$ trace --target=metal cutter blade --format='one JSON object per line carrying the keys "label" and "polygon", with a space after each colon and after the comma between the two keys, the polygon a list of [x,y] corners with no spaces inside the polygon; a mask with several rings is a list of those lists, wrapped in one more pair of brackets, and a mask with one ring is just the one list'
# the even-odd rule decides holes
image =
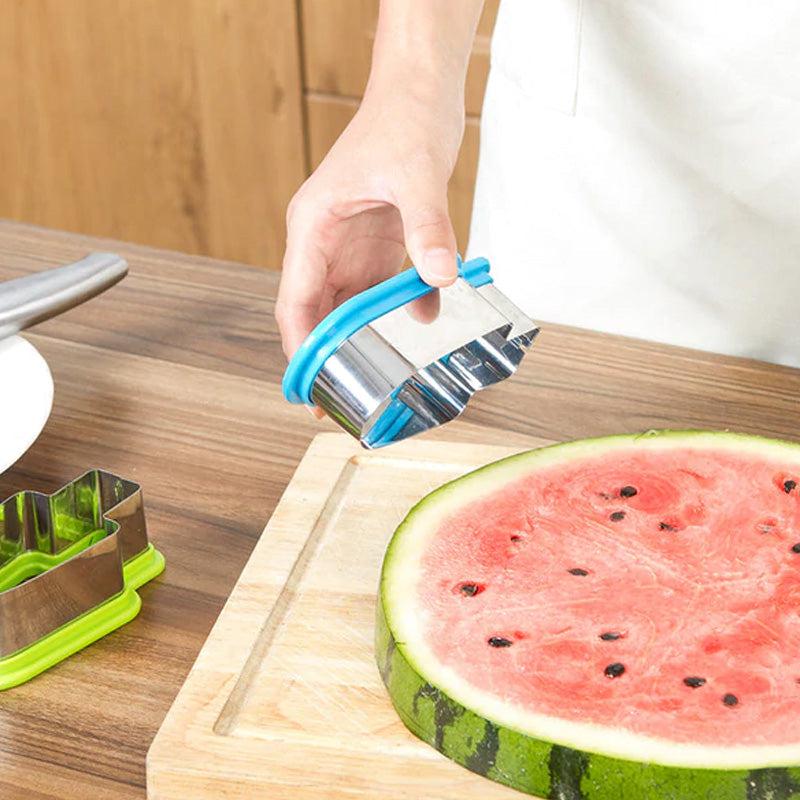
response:
{"label": "metal cutter blade", "polygon": [[421,322],[410,315],[405,304],[375,318],[346,338],[324,362],[315,377],[311,392],[312,400],[367,448],[382,447],[453,420],[464,410],[473,394],[512,375],[538,333],[538,326],[488,280],[484,282],[460,277],[452,286],[439,290],[440,311],[432,322]]}

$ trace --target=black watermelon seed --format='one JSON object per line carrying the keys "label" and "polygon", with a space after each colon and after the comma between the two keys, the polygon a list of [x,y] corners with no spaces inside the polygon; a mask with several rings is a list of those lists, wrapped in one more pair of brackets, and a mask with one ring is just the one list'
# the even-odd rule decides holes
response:
{"label": "black watermelon seed", "polygon": [[663,521],[659,523],[659,529],[663,531],[668,531],[673,532],[677,530],[677,527]]}
{"label": "black watermelon seed", "polygon": [[638,490],[633,486],[628,485],[620,488],[620,495],[625,498],[629,498],[638,495]]}
{"label": "black watermelon seed", "polygon": [[684,678],[683,683],[687,686],[693,688],[698,688],[706,684],[706,679],[701,677],[692,676]]}
{"label": "black watermelon seed", "polygon": [[611,678],[616,678],[622,675],[625,671],[625,667],[622,663],[616,662],[605,667],[604,673],[606,677]]}
{"label": "black watermelon seed", "polygon": [[577,576],[586,576],[590,573],[588,571],[582,568],[572,568],[567,571],[572,575]]}
{"label": "black watermelon seed", "polygon": [[493,647],[498,648],[504,648],[509,647],[514,643],[509,639],[504,637],[498,636],[493,636],[488,639],[488,644]]}
{"label": "black watermelon seed", "polygon": [[468,597],[472,597],[478,594],[483,591],[484,587],[480,585],[472,583],[464,583],[460,585],[459,590],[462,594]]}
{"label": "black watermelon seed", "polygon": [[616,511],[611,514],[609,518],[612,521],[620,521],[625,518],[625,511]]}
{"label": "black watermelon seed", "polygon": [[800,553],[800,543],[796,543],[791,547],[792,552],[796,553]]}
{"label": "black watermelon seed", "polygon": [[797,486],[797,481],[789,479],[783,482],[783,486],[784,490],[787,494],[794,490]]}
{"label": "black watermelon seed", "polygon": [[623,637],[620,632],[612,631],[608,631],[601,634],[599,638],[604,641],[615,641]]}
{"label": "black watermelon seed", "polygon": [[723,696],[722,701],[725,705],[731,707],[737,705],[739,701],[736,695],[729,693]]}
{"label": "black watermelon seed", "polygon": [[521,537],[520,535],[516,535],[516,534],[510,536],[510,541],[515,542],[516,542],[520,541]]}

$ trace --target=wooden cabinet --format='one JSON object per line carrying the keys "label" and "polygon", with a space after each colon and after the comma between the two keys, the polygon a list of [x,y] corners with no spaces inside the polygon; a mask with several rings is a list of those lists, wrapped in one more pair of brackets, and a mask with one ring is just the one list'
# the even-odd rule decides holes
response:
{"label": "wooden cabinet", "polygon": [[[284,214],[288,199],[344,127],[357,106],[369,69],[377,0],[45,0],[0,0],[0,217],[273,267],[280,264],[284,241]],[[468,121],[462,155],[451,185],[451,204],[461,247],[465,246],[478,145],[478,117],[488,65],[488,43],[497,0],[489,0],[473,55],[467,94]]]}
{"label": "wooden cabinet", "polygon": [[285,206],[307,171],[302,147],[302,103],[296,0],[0,0],[0,216],[55,227],[258,264],[279,264],[285,236]]}

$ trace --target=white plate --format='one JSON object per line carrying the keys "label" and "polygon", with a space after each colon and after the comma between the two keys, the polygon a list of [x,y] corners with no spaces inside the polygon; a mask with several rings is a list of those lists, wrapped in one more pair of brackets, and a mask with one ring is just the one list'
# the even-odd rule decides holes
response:
{"label": "white plate", "polygon": [[0,472],[5,470],[24,454],[40,433],[49,417],[52,406],[54,388],[51,374],[47,363],[33,345],[18,336],[0,340],[0,409]]}

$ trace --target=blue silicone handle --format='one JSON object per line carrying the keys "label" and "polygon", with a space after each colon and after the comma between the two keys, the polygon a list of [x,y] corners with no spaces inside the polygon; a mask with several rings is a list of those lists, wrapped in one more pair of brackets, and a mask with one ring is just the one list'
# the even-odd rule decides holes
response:
{"label": "blue silicone handle", "polygon": [[[314,381],[325,362],[343,342],[363,327],[379,317],[434,290],[420,278],[416,270],[412,267],[354,296],[335,309],[320,322],[303,342],[289,363],[283,377],[282,386],[284,397],[291,402],[313,405],[311,394]],[[464,263],[459,258],[458,267],[460,276],[476,288],[492,282],[489,262],[483,258],[477,258]]]}

